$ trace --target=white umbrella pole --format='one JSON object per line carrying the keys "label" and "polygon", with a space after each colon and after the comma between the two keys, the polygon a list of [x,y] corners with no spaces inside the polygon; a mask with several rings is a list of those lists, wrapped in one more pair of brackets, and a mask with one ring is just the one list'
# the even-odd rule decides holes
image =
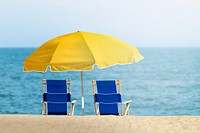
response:
{"label": "white umbrella pole", "polygon": [[82,116],[84,116],[84,93],[83,80],[83,72],[81,70],[80,74],[81,78],[81,82],[82,92]]}

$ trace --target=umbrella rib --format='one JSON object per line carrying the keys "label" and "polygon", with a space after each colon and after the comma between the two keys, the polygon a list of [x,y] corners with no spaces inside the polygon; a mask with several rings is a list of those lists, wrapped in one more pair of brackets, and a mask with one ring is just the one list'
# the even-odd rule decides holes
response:
{"label": "umbrella rib", "polygon": [[[61,42],[58,42],[56,47],[52,55],[52,57],[48,65],[48,66],[51,65],[51,63],[55,53],[57,50],[59,46],[58,44]],[[51,67],[52,66],[50,66],[50,67]]]}
{"label": "umbrella rib", "polygon": [[96,61],[95,58],[91,50],[87,44],[87,43],[82,34],[81,33],[80,31],[79,33],[82,39],[85,43],[91,53],[92,57],[93,57],[94,63],[95,65]]}

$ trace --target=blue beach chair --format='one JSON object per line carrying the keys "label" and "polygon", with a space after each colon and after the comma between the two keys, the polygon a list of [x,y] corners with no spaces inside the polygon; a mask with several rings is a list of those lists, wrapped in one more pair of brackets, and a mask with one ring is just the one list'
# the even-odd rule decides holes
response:
{"label": "blue beach chair", "polygon": [[[76,100],[71,101],[71,84],[70,80],[47,80],[43,79],[42,82],[43,102],[42,100],[42,105],[43,103],[42,114],[45,115],[74,115],[74,108]],[[70,112],[72,113],[68,113],[68,103],[70,103]]]}
{"label": "blue beach chair", "polygon": [[[131,100],[124,102],[122,102],[121,92],[120,81],[118,80],[93,80],[92,82],[92,86],[94,97],[94,104],[95,114],[98,115],[128,115],[129,113],[129,109],[131,101],[132,102]],[[118,105],[120,105],[121,113],[119,113]],[[126,105],[125,112],[123,105]]]}

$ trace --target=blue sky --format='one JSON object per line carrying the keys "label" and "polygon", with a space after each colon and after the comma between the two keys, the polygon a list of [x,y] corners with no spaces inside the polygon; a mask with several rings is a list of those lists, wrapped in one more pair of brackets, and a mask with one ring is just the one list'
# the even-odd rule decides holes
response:
{"label": "blue sky", "polygon": [[0,0],[0,47],[38,47],[46,41],[56,36],[73,32],[78,30],[109,34],[114,36],[137,47],[200,47],[200,0],[75,0],[36,0],[32,1],[24,0]]}

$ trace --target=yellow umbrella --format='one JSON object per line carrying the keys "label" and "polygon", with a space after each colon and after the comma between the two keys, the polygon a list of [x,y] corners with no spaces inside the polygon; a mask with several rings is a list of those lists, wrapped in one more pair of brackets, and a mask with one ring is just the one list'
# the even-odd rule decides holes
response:
{"label": "yellow umbrella", "polygon": [[46,72],[47,68],[50,67],[50,71],[54,72],[58,71],[77,70],[81,71],[82,96],[82,113],[84,114],[84,97],[83,81],[82,70],[92,70],[95,64],[100,68],[100,69],[119,64],[129,64],[140,61],[143,57],[138,50],[138,49],[118,39],[108,35],[94,33],[78,31],[70,34],[59,36],[48,41],[42,45],[37,49],[28,57],[24,61],[24,71],[29,71]]}

